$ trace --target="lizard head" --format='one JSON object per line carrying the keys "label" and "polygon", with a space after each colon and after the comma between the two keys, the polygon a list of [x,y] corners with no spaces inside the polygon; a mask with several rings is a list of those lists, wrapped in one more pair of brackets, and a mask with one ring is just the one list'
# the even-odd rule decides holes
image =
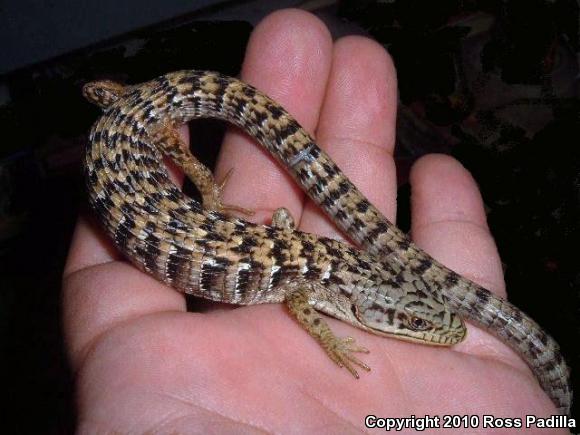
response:
{"label": "lizard head", "polygon": [[425,289],[425,283],[417,276],[395,286],[386,283],[371,292],[363,291],[351,299],[352,314],[361,325],[357,325],[378,335],[393,336],[400,339],[434,345],[450,346],[463,340],[466,334],[466,329],[462,319],[450,310],[442,296],[438,296]]}
{"label": "lizard head", "polygon": [[102,80],[86,83],[83,87],[82,92],[84,97],[89,101],[97,105],[103,109],[107,108],[117,101],[121,97],[125,94],[127,87],[121,84],[108,80]]}

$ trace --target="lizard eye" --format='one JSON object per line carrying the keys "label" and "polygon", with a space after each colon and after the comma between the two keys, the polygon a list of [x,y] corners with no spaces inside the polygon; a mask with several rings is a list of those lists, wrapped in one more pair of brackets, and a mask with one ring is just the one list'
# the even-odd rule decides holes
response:
{"label": "lizard eye", "polygon": [[431,328],[431,323],[421,318],[414,316],[412,316],[409,321],[409,326],[414,330],[420,331],[425,330]]}

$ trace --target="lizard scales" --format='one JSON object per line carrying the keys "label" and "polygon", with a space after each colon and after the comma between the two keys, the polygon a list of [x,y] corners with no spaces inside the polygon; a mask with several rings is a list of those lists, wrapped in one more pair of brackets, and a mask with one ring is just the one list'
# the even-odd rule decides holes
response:
{"label": "lizard scales", "polygon": [[[213,300],[241,304],[286,302],[292,314],[321,345],[332,359],[358,377],[353,365],[369,369],[351,353],[368,351],[353,344],[352,338],[337,339],[315,311],[320,311],[373,333],[429,344],[452,345],[462,340],[466,331],[459,315],[489,330],[521,355],[562,414],[569,414],[571,399],[568,368],[555,341],[519,309],[443,266],[413,244],[368,201],[290,115],[281,106],[252,87],[236,79],[206,71],[178,71],[140,85],[124,86],[108,81],[93,82],[84,86],[85,97],[101,106],[105,112],[92,129],[85,164],[90,202],[116,245],[137,267],[178,290]],[[342,230],[366,250],[360,251],[337,241],[294,230],[292,220],[282,212],[275,214],[272,226],[258,225],[230,216],[223,212],[239,208],[221,204],[220,191],[210,172],[193,157],[174,131],[176,126],[198,117],[220,118],[241,127],[269,150]],[[162,161],[162,153],[170,156],[194,182],[202,194],[203,206],[186,196],[170,181]]]}

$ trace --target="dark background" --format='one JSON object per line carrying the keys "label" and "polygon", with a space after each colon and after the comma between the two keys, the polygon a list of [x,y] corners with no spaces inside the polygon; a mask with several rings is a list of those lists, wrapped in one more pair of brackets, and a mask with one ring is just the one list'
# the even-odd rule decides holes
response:
{"label": "dark background", "polygon": [[[399,186],[399,225],[408,229],[408,170],[413,161],[427,152],[446,152],[458,158],[474,175],[480,185],[487,208],[489,222],[503,258],[510,299],[539,322],[557,339],[573,371],[574,390],[579,391],[578,312],[580,217],[580,106],[578,97],[579,57],[578,3],[573,0],[373,1],[180,1],[0,1],[0,49],[0,132],[0,320],[3,392],[9,403],[4,424],[15,433],[72,433],[75,422],[72,379],[64,354],[60,322],[60,278],[76,216],[85,205],[80,158],[86,142],[86,134],[99,111],[81,99],[80,88],[88,80],[107,77],[133,84],[173,70],[188,68],[217,70],[233,76],[238,73],[249,34],[255,24],[272,10],[294,5],[313,11],[327,23],[334,37],[355,33],[374,37],[388,48],[397,65],[400,95],[397,154]],[[224,126],[214,121],[190,125],[195,143],[203,143],[201,159],[211,164],[217,153]]]}

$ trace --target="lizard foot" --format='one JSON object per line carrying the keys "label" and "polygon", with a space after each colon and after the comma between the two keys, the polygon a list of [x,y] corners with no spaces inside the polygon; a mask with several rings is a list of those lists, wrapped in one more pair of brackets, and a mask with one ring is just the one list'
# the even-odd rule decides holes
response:
{"label": "lizard foot", "polygon": [[237,212],[243,214],[247,216],[251,216],[255,213],[253,210],[230,204],[224,204],[221,198],[226,185],[229,180],[234,168],[231,168],[226,174],[222,181],[219,185],[215,184],[212,193],[211,191],[211,196],[204,198],[204,204],[207,208],[228,214],[231,212]]}
{"label": "lizard foot", "polygon": [[369,353],[369,350],[364,347],[355,345],[355,340],[351,337],[339,338],[334,336],[327,342],[322,341],[322,345],[329,357],[340,367],[346,368],[357,380],[360,376],[354,366],[358,366],[367,371],[371,371],[370,367],[351,354],[354,353]]}
{"label": "lizard foot", "polygon": [[304,329],[313,337],[317,340],[329,357],[340,367],[346,368],[356,379],[360,378],[354,366],[358,366],[367,371],[371,371],[369,367],[353,355],[353,353],[369,353],[369,350],[361,346],[356,345],[355,341],[352,337],[340,338],[335,335],[327,323],[309,303],[309,292],[307,287],[303,287],[298,290],[294,291],[287,296],[286,303],[290,312]]}

